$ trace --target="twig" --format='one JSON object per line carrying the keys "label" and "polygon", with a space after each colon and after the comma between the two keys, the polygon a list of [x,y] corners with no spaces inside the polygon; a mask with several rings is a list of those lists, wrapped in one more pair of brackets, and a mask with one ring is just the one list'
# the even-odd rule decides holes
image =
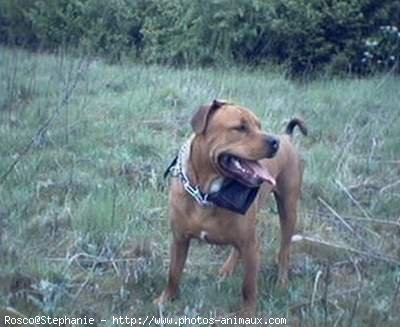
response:
{"label": "twig", "polygon": [[358,291],[352,308],[349,323],[349,327],[351,327],[353,323],[354,319],[354,318],[356,315],[357,310],[360,299],[361,298],[360,293],[361,293],[363,284],[362,279],[362,275],[359,269],[356,261],[351,257],[350,258],[351,262],[352,261],[354,267],[357,274],[358,279],[359,283]]}
{"label": "twig", "polygon": [[363,188],[368,188],[379,189],[379,187],[375,184],[377,183],[373,181],[372,178],[366,178],[365,180],[356,184],[355,184],[348,186],[348,190],[351,191],[358,190],[356,189]]}
{"label": "twig", "polygon": [[[104,259],[89,255],[81,253],[75,255],[69,259],[67,258],[44,258],[44,260],[48,261],[61,262],[68,261],[69,263],[76,260],[79,256],[83,256],[87,257],[89,258],[79,260],[80,261],[86,263],[90,263],[94,261],[95,261],[100,264],[105,263],[111,263],[115,262],[117,263],[122,262],[126,262],[139,261],[144,258],[140,257],[136,258],[115,259]],[[92,259],[91,259],[88,257],[92,257]]]}
{"label": "twig", "polygon": [[[350,199],[359,209],[366,217],[371,218],[370,214],[369,214],[359,202],[359,201],[354,198],[353,196],[347,189],[339,180],[335,179],[335,183],[339,186]],[[380,238],[380,235],[373,231],[368,228],[364,227],[363,227],[365,230],[376,237]],[[362,237],[361,240],[364,244],[364,240]]]}
{"label": "twig", "polygon": [[[318,197],[318,199],[327,209],[333,213],[335,217],[339,219],[350,231],[364,246],[370,250],[370,251],[375,252],[375,251],[366,240],[357,233],[354,230],[344,219],[344,218],[337,213],[329,204],[325,202],[322,198]],[[373,232],[371,231],[367,230],[370,232]]]}
{"label": "twig", "polygon": [[301,241],[307,241],[315,244],[327,246],[333,248],[340,250],[344,250],[360,255],[368,257],[373,259],[382,261],[386,262],[390,264],[400,265],[400,261],[399,261],[395,258],[386,256],[382,254],[376,254],[352,248],[353,247],[348,247],[332,243],[317,239],[307,236],[296,234],[292,239],[293,243]]}
{"label": "twig", "polygon": [[[87,276],[85,280],[81,285],[77,292],[75,293],[74,297],[74,301],[76,301],[79,297],[81,293],[86,286],[89,282],[91,278],[93,278],[95,271],[96,265],[99,263],[96,261],[94,261]],[[105,248],[103,247],[100,252],[99,255],[99,257],[101,257],[105,251]]]}
{"label": "twig", "polygon": [[[380,156],[375,156],[372,158],[374,161],[374,163],[383,164],[396,164],[396,165],[400,164],[400,160],[382,160]],[[367,156],[363,155],[360,155],[356,156],[356,157],[363,160],[367,160],[368,159]]]}
{"label": "twig", "polygon": [[88,283],[91,278],[92,278],[92,274],[94,270],[95,262],[92,267],[91,271],[87,276],[85,280],[81,285],[77,292],[75,293],[74,297],[74,301],[76,301],[79,297],[81,293]]}
{"label": "twig", "polygon": [[[335,292],[330,294],[331,297],[335,297],[339,296],[348,295],[353,293],[359,289],[357,288],[353,288],[351,289],[347,289],[343,291],[341,291]],[[294,305],[289,308],[289,311],[292,311],[305,306],[311,306],[311,302],[307,301],[306,302],[302,302]],[[336,301],[331,301],[329,300],[326,302],[337,309],[339,309],[344,310],[336,304]],[[322,301],[323,301],[323,297],[320,297],[314,300],[315,303]]]}
{"label": "twig", "polygon": [[370,218],[370,216],[368,213],[361,205],[346,188],[339,180],[335,179],[335,182],[344,192],[351,200],[363,213],[366,217]]}
{"label": "twig", "polygon": [[71,265],[73,262],[74,261],[81,256],[90,256],[87,253],[81,252],[79,253],[78,253],[69,258],[62,258],[63,260],[61,261],[67,261],[67,264],[65,269],[68,269]]}
{"label": "twig", "polygon": [[342,218],[349,220],[355,220],[359,222],[371,223],[387,225],[392,225],[400,227],[400,223],[395,221],[388,221],[377,219],[371,218],[353,217],[347,216]]}
{"label": "twig", "polygon": [[322,274],[322,272],[323,271],[319,270],[318,271],[315,278],[314,282],[313,291],[311,298],[311,308],[315,307],[314,306],[315,296],[317,290],[318,282]]}
{"label": "twig", "polygon": [[[344,215],[340,216],[344,219],[349,220],[354,220],[358,222],[367,223],[385,224],[390,225],[399,226],[400,228],[400,221],[398,222],[396,221],[384,220],[373,218],[358,217],[352,216],[342,216]],[[319,216],[325,216],[321,213],[312,211],[306,211],[312,215],[312,217]]]}
{"label": "twig", "polygon": [[328,295],[329,285],[331,282],[331,273],[329,261],[326,267],[325,282],[325,283],[323,299],[324,319],[324,326],[327,326],[328,318],[328,303],[329,303],[328,299]]}
{"label": "twig", "polygon": [[25,147],[22,151],[5,172],[0,178],[0,185],[4,183],[9,174],[13,171],[16,165],[21,161],[24,156],[28,154],[33,145],[36,145],[41,140],[43,136],[48,130],[55,119],[60,113],[62,108],[67,104],[81,77],[86,72],[88,68],[88,63],[84,72],[81,68],[85,58],[83,56],[80,62],[78,71],[71,87],[66,89],[64,96],[58,106],[54,111],[51,116],[36,132],[29,143]]}
{"label": "twig", "polygon": [[158,305],[159,316],[160,316],[161,327],[164,327],[163,320],[164,320],[163,317],[163,304],[159,304],[161,305]]}
{"label": "twig", "polygon": [[318,197],[318,199],[333,215],[349,230],[353,233],[354,233],[354,229],[336,212],[327,202],[320,197]]}
{"label": "twig", "polygon": [[385,186],[386,187],[381,188],[379,192],[379,194],[381,194],[388,190],[389,189],[400,184],[400,179],[395,182]]}
{"label": "twig", "polygon": [[371,148],[370,152],[368,156],[367,165],[368,173],[370,170],[371,164],[375,149],[377,145],[377,142],[375,137],[372,137],[372,141]]}
{"label": "twig", "polygon": [[398,66],[398,62],[396,62],[393,66],[381,79],[375,88],[375,90],[376,90],[380,89],[389,77],[389,76],[393,75],[393,74],[396,70]]}
{"label": "twig", "polygon": [[112,265],[118,277],[120,277],[120,275],[121,275],[117,265],[115,261],[116,260],[112,260]]}
{"label": "twig", "polygon": [[334,327],[338,326],[338,325],[342,318],[345,312],[345,310],[340,307],[339,308],[341,313],[340,314],[340,315],[336,320],[333,326]]}
{"label": "twig", "polygon": [[400,292],[400,276],[397,281],[396,289],[395,289],[389,312],[392,312],[395,308],[395,304],[398,303],[397,300],[398,296]]}
{"label": "twig", "polygon": [[117,187],[116,182],[114,177],[112,189],[112,205],[111,222],[112,226],[114,226],[115,216],[116,211],[116,207],[117,193]]}

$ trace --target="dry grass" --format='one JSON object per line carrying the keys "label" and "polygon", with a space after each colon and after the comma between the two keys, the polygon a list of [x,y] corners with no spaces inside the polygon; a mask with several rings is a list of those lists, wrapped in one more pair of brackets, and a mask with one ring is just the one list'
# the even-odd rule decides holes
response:
{"label": "dry grass", "polygon": [[[55,55],[37,54],[2,47],[0,66],[0,308],[11,307],[26,316],[37,314],[80,316],[108,319],[114,314],[136,317],[160,314],[151,302],[165,286],[170,234],[166,206],[166,182],[161,178],[163,170],[190,131],[188,121],[196,107],[215,98],[230,99],[253,109],[263,120],[264,128],[276,132],[282,131],[286,120],[295,115],[304,117],[311,131],[311,137],[295,136],[307,164],[297,241],[294,246],[290,288],[287,293],[275,288],[276,271],[275,258],[279,242],[279,229],[276,209],[273,204],[260,214],[259,229],[263,237],[263,264],[260,276],[259,314],[274,317],[287,317],[291,326],[399,326],[400,245],[400,151],[399,78],[392,76],[378,76],[366,79],[323,80],[301,84],[284,79],[281,74],[237,69],[227,71],[195,69],[174,70],[166,67],[133,65],[109,66],[98,60],[71,57],[61,52]],[[229,280],[220,280],[215,276],[229,249],[194,243],[187,265],[180,299],[163,308],[163,317],[225,315],[240,307],[241,270]]]}

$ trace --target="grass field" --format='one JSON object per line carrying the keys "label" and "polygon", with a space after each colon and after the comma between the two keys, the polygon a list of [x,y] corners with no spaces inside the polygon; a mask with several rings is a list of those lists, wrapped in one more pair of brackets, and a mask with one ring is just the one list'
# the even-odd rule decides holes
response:
{"label": "grass field", "polygon": [[[259,215],[259,231],[262,236],[262,268],[259,280],[258,315],[287,318],[289,326],[400,326],[400,78],[389,75],[360,79],[326,79],[303,83],[288,80],[277,70],[213,69],[179,69],[131,64],[111,66],[99,60],[69,56],[61,51],[55,55],[37,54],[0,47],[0,308],[11,307],[28,317],[39,313],[53,316],[94,317],[100,326],[111,326],[99,321],[115,315],[138,317],[161,314],[151,303],[166,285],[170,237],[167,202],[167,182],[162,179],[162,172],[190,132],[189,119],[198,106],[217,98],[227,99],[250,108],[262,118],[264,129],[275,132],[283,131],[286,122],[293,116],[303,117],[311,130],[309,138],[296,134],[295,139],[306,162],[306,167],[298,229],[304,240],[294,243],[290,285],[287,293],[275,287],[277,271],[275,261],[279,240],[278,216],[274,203]],[[219,280],[217,273],[230,249],[193,242],[182,283],[180,298],[161,309],[163,317],[223,316],[238,309],[241,303],[241,269],[231,279]]]}

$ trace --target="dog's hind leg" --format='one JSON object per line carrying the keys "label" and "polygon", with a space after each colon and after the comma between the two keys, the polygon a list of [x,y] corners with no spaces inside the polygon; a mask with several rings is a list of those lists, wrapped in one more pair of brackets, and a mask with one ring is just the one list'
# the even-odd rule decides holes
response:
{"label": "dog's hind leg", "polygon": [[297,219],[297,207],[300,194],[301,176],[301,172],[297,172],[294,176],[291,174],[286,175],[280,183],[280,186],[275,194],[279,215],[281,231],[281,236],[280,249],[278,257],[278,264],[279,268],[278,277],[278,284],[284,287],[287,287],[288,279],[288,272],[290,260],[290,253],[291,239],[294,233]]}
{"label": "dog's hind leg", "polygon": [[227,259],[224,264],[219,271],[219,275],[223,278],[226,278],[232,276],[234,272],[236,266],[240,258],[240,254],[238,250],[237,249],[233,247],[228,258]]}
{"label": "dog's hind leg", "polygon": [[[228,258],[226,260],[222,267],[221,267],[219,271],[219,275],[223,278],[226,278],[232,276],[239,261],[241,257],[240,253],[237,248],[233,247],[232,248]],[[261,240],[257,239],[256,244],[258,255],[260,255],[261,250],[261,246],[260,241]]]}

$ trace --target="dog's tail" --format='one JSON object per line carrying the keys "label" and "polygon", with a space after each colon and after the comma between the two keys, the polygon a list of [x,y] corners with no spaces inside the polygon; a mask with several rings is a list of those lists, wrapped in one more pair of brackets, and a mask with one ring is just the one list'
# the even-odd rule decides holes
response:
{"label": "dog's tail", "polygon": [[291,136],[293,135],[293,131],[296,126],[298,126],[303,135],[307,136],[308,134],[308,130],[305,123],[302,119],[296,118],[292,118],[294,119],[291,119],[286,128],[286,134],[289,134],[287,135]]}

